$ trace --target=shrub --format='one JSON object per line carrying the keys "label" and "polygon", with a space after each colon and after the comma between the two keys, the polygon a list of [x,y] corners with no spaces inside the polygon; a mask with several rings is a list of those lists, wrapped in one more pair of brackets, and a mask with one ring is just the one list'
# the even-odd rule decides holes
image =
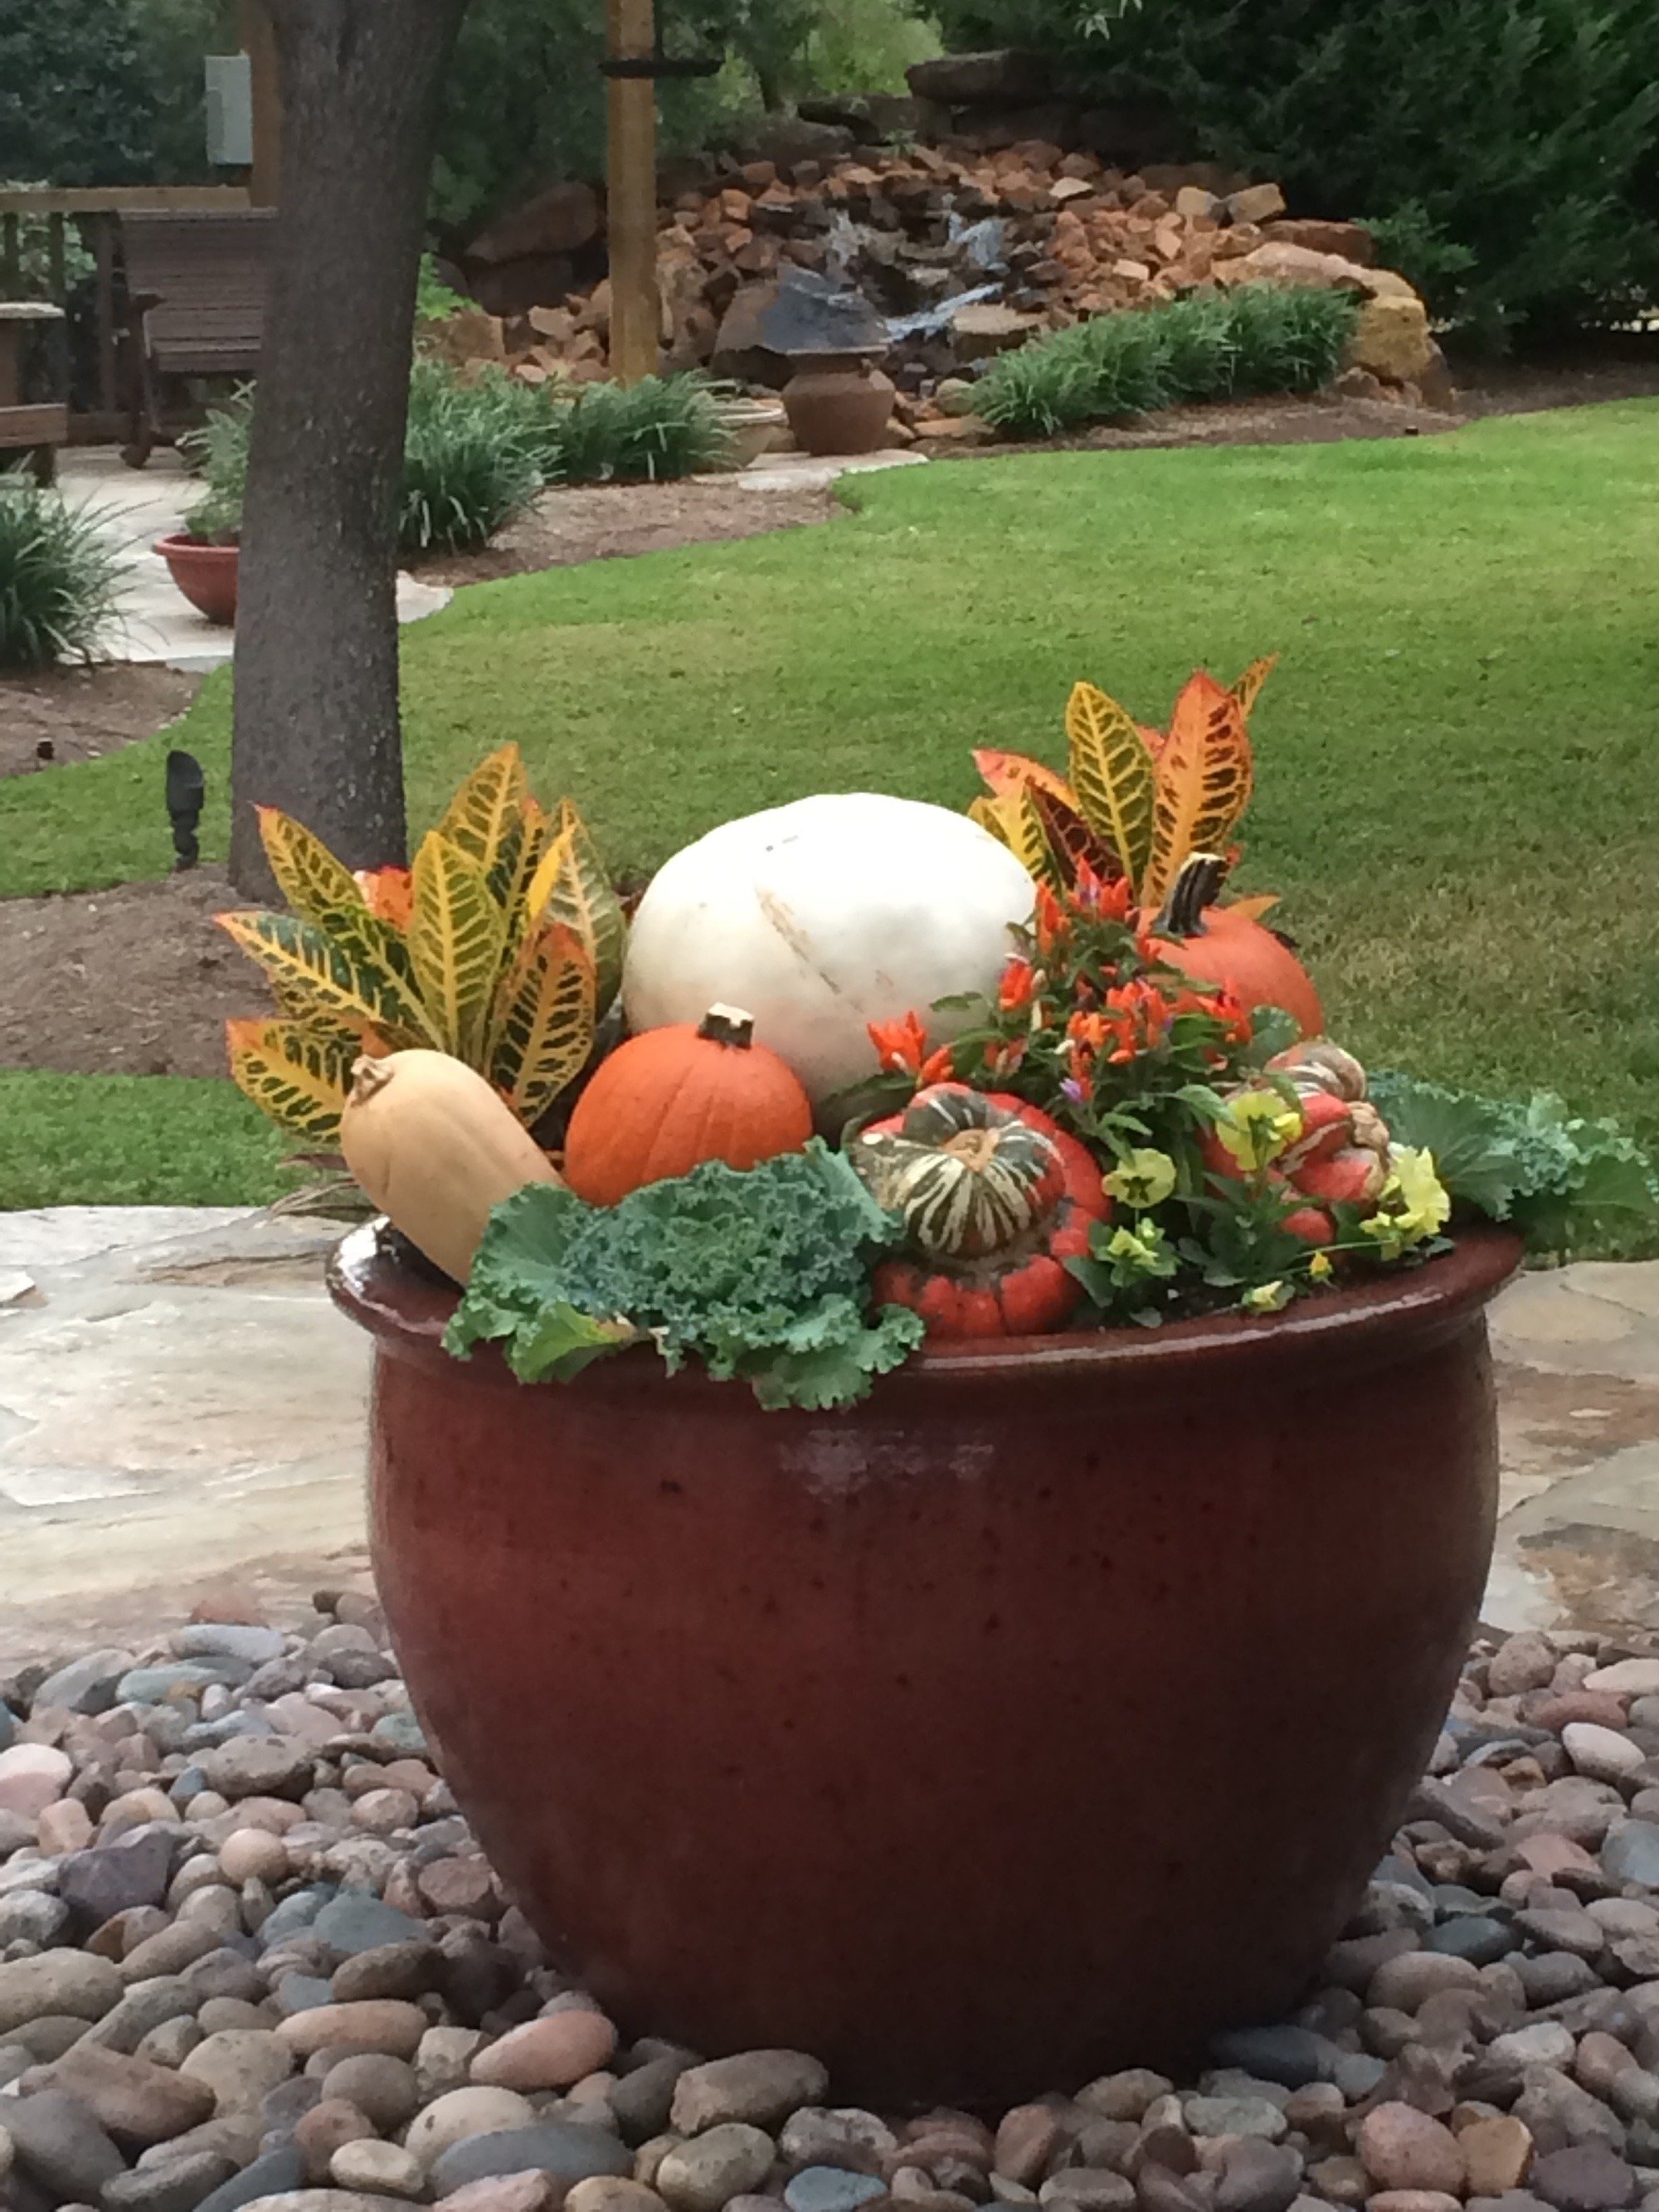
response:
{"label": "shrub", "polygon": [[1196,297],[1156,307],[1103,314],[1000,356],[975,389],[975,410],[984,420],[1017,437],[1045,436],[1172,404],[1246,393],[1297,392],[1317,389],[1334,375],[1358,313],[1351,295],[1313,288],[1248,285],[1224,295]]}
{"label": "shrub", "polygon": [[204,495],[188,510],[183,520],[187,534],[219,543],[234,539],[240,527],[245,491],[252,401],[252,385],[244,385],[227,401],[211,409],[199,428],[185,434],[179,441],[179,450],[204,483]]}
{"label": "shrub", "polygon": [[1626,317],[1659,281],[1659,11],[1650,0],[1153,0],[1103,9],[1097,0],[945,0],[941,11],[950,41],[963,47],[1029,41],[1064,54],[1066,80],[1087,98],[1167,105],[1191,139],[1191,150],[1281,181],[1297,213],[1380,221],[1404,246],[1401,262],[1440,317],[1491,342],[1522,325]]}
{"label": "shrub", "polygon": [[113,618],[120,563],[86,511],[70,507],[59,494],[14,471],[0,473],[0,667],[42,668],[71,658],[89,658],[100,629]]}
{"label": "shrub", "polygon": [[726,455],[728,441],[708,380],[696,373],[647,378],[630,388],[602,382],[580,386],[571,400],[553,399],[545,462],[548,481],[579,483],[672,479],[717,466]]}
{"label": "shrub", "polygon": [[404,551],[459,551],[479,547],[535,496],[544,481],[525,412],[514,401],[510,380],[498,375],[469,383],[439,362],[417,359],[411,374],[398,544]]}

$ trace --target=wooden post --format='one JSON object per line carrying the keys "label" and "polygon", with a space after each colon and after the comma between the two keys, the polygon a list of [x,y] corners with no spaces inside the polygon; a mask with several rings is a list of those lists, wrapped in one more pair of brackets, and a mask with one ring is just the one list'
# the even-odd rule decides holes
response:
{"label": "wooden post", "polygon": [[[656,112],[654,82],[650,77],[611,77],[608,88],[608,244],[611,291],[610,357],[612,374],[622,384],[631,385],[658,371],[660,310],[656,273]],[[649,58],[654,51],[653,0],[606,0],[607,52],[611,58]]]}
{"label": "wooden post", "polygon": [[255,207],[274,207],[277,199],[282,115],[276,53],[270,22],[261,0],[240,0],[239,23],[240,46],[251,57],[252,160],[247,179],[248,201]]}

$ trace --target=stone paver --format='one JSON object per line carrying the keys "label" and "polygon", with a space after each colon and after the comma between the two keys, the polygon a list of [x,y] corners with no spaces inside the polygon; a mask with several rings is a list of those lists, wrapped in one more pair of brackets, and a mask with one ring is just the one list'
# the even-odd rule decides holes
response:
{"label": "stone paver", "polygon": [[[158,662],[190,672],[204,672],[231,659],[234,632],[202,618],[177,590],[162,559],[151,550],[155,541],[179,529],[185,511],[199,495],[199,486],[173,451],[158,450],[142,471],[126,467],[115,447],[70,448],[61,457],[58,483],[71,504],[90,507],[123,565],[118,617],[102,642],[102,658],[119,661]],[[452,593],[400,573],[398,582],[398,619],[406,623],[438,611]]]}
{"label": "stone paver", "polygon": [[[339,1225],[236,1209],[66,1208],[0,1215],[0,1661],[141,1637],[228,1575],[253,1583],[270,1604],[362,1567],[368,1342],[327,1302],[320,1272]],[[1494,1626],[1659,1627],[1659,1261],[1626,1266],[1590,1263],[1521,1279],[1493,1310],[1504,1472],[1498,1551],[1483,1613]]]}
{"label": "stone paver", "polygon": [[137,1632],[227,1576],[252,1577],[271,1599],[306,1593],[323,1570],[361,1565],[367,1340],[330,1306],[321,1285],[322,1260],[339,1225],[228,1209],[66,1208],[0,1216],[0,1656],[15,1659]]}

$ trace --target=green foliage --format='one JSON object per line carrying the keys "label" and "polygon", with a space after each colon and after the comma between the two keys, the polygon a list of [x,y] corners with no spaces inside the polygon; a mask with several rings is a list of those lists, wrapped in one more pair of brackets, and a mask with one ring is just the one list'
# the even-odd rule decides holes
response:
{"label": "green foliage", "polygon": [[893,1241],[893,1226],[843,1158],[814,1138],[805,1149],[738,1173],[718,1161],[633,1192],[611,1208],[590,1208],[563,1187],[532,1185],[495,1207],[445,1344],[462,1357],[481,1341],[501,1341],[513,1371],[527,1382],[568,1374],[592,1357],[649,1332],[672,1372],[695,1354],[716,1379],[747,1378],[762,1406],[828,1407],[866,1396],[874,1376],[897,1365],[922,1337],[920,1318],[894,1307],[867,1322],[869,1261]]}
{"label": "green foliage", "polygon": [[1659,1179],[1648,1156],[1611,1121],[1574,1118],[1559,1097],[1536,1092],[1526,1105],[1426,1083],[1395,1071],[1382,1071],[1370,1080],[1371,1095],[1396,1141],[1429,1151],[1454,1201],[1498,1221],[1511,1221],[1534,1250],[1565,1255],[1628,1227],[1650,1225],[1659,1212]]}
{"label": "green foliage", "polygon": [[729,444],[708,380],[695,372],[664,377],[648,377],[627,388],[603,382],[577,386],[573,399],[552,398],[543,464],[547,480],[574,484],[672,479],[717,467],[726,456]]}
{"label": "green foliage", "polygon": [[63,186],[211,180],[205,155],[202,58],[209,51],[233,51],[236,42],[218,0],[52,0],[48,6],[20,2],[0,11],[0,159],[5,168]]}
{"label": "green foliage", "polygon": [[431,253],[423,253],[419,264],[416,307],[416,324],[447,320],[468,310],[473,303],[443,281]]}
{"label": "green foliage", "polygon": [[56,490],[39,486],[19,469],[0,473],[0,668],[39,668],[89,655],[99,633],[114,615],[120,562],[88,512],[70,507]]}
{"label": "green foliage", "polygon": [[[17,272],[15,283],[8,286],[0,271],[0,296],[28,301],[51,301],[56,298],[51,266],[49,217],[24,216],[17,218]],[[96,264],[73,219],[64,219],[64,274],[67,289],[92,276]],[[40,179],[0,179],[0,188],[8,191],[40,189]]]}
{"label": "green foliage", "polygon": [[1355,319],[1356,305],[1350,295],[1311,288],[1249,285],[1222,296],[1201,296],[1156,307],[1100,315],[1000,356],[975,388],[975,410],[988,422],[1014,436],[1045,436],[1181,402],[1241,395],[1317,390],[1334,374]]}
{"label": "green foliage", "polygon": [[[536,780],[572,792],[617,873],[645,872],[719,821],[822,790],[884,790],[960,809],[976,789],[968,745],[1035,751],[1062,766],[1056,720],[1079,672],[1105,676],[1134,714],[1160,720],[1175,678],[1197,660],[1227,676],[1267,647],[1283,655],[1251,720],[1262,778],[1237,890],[1279,890],[1335,1031],[1366,1061],[1504,1097],[1548,1088],[1659,1152],[1659,1011],[1652,947],[1659,882],[1651,574],[1659,569],[1659,401],[1627,402],[1491,419],[1443,435],[1296,445],[1030,454],[850,479],[857,507],[822,526],[556,569],[474,587],[400,640],[410,823],[426,829],[482,752],[516,738]],[[161,788],[167,746],[185,745],[207,769],[204,858],[227,850],[231,675],[211,675],[182,725],[94,761],[0,781],[0,896],[35,895],[167,875],[172,854]],[[1659,1237],[1628,1230],[1597,1241],[1608,1257],[1659,1250]]]}
{"label": "green foliage", "polygon": [[1148,0],[1113,17],[1089,0],[945,0],[940,11],[949,40],[960,47],[1030,42],[1061,53],[1067,82],[1105,100],[1151,99],[1170,108],[1199,153],[1283,182],[1293,209],[1304,215],[1377,219],[1407,240],[1406,272],[1423,283],[1435,311],[1474,335],[1496,342],[1518,325],[1624,318],[1659,280],[1659,13],[1648,0]]}
{"label": "green foliage", "polygon": [[210,409],[201,425],[179,440],[180,452],[204,483],[203,494],[185,515],[185,530],[193,537],[221,542],[234,541],[240,526],[245,495],[253,392],[252,385],[245,383],[228,400]]}
{"label": "green foliage", "polygon": [[264,1205],[292,1188],[282,1168],[283,1139],[228,1082],[216,1079],[65,1074],[0,1069],[0,1210],[74,1204]]}
{"label": "green foliage", "polygon": [[[719,465],[728,448],[710,384],[697,374],[647,379],[629,390],[608,384],[528,386],[492,367],[471,375],[419,352],[411,368],[399,543],[404,553],[469,550],[484,544],[546,484],[671,479]],[[252,409],[252,386],[210,411],[204,426],[182,442],[204,483],[204,495],[186,515],[186,527],[198,537],[230,540],[240,527]]]}
{"label": "green foliage", "polygon": [[403,501],[398,541],[404,551],[462,551],[480,546],[535,496],[543,481],[523,410],[514,408],[509,380],[501,376],[468,383],[444,364],[418,358],[412,371],[404,453]]}

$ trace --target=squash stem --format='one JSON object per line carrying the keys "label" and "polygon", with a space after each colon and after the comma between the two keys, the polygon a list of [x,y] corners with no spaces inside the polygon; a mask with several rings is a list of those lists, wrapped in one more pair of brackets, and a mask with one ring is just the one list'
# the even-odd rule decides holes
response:
{"label": "squash stem", "polygon": [[1229,864],[1224,856],[1203,853],[1191,854],[1182,866],[1154,931],[1166,939],[1179,940],[1205,933],[1204,909],[1214,904],[1226,879]]}

